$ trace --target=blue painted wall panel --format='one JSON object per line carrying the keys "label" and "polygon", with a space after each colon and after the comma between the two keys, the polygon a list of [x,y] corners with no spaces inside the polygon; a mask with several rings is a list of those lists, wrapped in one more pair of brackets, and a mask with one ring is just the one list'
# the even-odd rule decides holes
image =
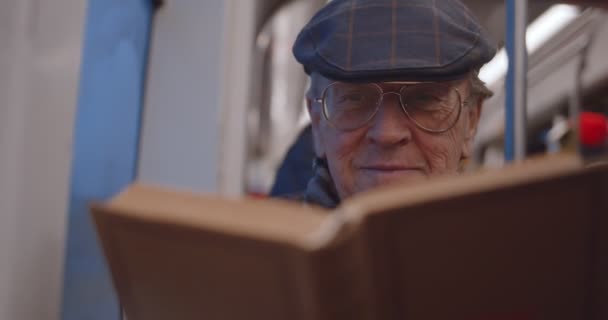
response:
{"label": "blue painted wall panel", "polygon": [[107,268],[98,243],[87,206],[92,201],[104,200],[118,192],[133,180],[136,171],[142,101],[153,7],[149,0],[89,0],[79,93],[79,102],[74,136],[67,251],[64,280],[63,320],[110,320],[119,318],[120,311]]}

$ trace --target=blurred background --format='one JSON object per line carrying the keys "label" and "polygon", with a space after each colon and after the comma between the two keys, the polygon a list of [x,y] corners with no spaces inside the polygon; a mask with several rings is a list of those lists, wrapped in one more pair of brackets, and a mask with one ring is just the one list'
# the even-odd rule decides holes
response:
{"label": "blurred background", "polygon": [[[0,227],[0,319],[120,319],[120,310],[89,219],[87,204],[109,198],[134,180],[229,196],[268,195],[287,151],[308,121],[303,99],[308,79],[292,56],[291,47],[299,30],[326,0],[53,0],[2,0],[0,10]],[[577,148],[572,136],[571,105],[580,104],[583,109],[608,114],[608,13],[600,8],[605,1],[566,1],[533,0],[528,2],[528,42],[527,155],[553,153]],[[485,103],[471,167],[501,167],[505,162],[505,78],[508,62],[504,49],[480,74],[496,94]],[[506,3],[501,0],[465,0],[501,46],[506,42]]]}

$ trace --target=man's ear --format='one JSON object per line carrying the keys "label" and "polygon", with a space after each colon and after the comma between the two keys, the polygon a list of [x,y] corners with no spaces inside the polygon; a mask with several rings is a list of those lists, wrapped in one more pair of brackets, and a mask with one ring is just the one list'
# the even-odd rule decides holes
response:
{"label": "man's ear", "polygon": [[320,158],[325,158],[325,148],[321,138],[320,137],[321,126],[322,116],[322,111],[320,105],[308,96],[306,98],[306,103],[309,114],[311,121],[313,140],[313,146],[315,151],[315,155]]}
{"label": "man's ear", "polygon": [[462,148],[462,158],[467,159],[472,156],[474,140],[476,135],[483,104],[483,98],[474,99],[471,104],[465,107],[465,113],[463,114],[466,117],[465,122],[465,128],[464,139]]}

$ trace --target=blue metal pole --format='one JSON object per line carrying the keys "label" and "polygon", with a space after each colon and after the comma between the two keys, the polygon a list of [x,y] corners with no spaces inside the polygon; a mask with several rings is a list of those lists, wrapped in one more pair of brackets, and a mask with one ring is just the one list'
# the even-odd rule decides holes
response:
{"label": "blue metal pole", "polygon": [[527,11],[528,5],[527,0],[506,0],[507,14],[507,24],[506,47],[509,60],[509,67],[506,80],[505,141],[505,160],[509,162],[523,160],[526,155],[526,149],[527,143],[526,139],[527,81],[527,50],[526,41]]}
{"label": "blue metal pole", "polygon": [[154,8],[151,0],[89,0],[81,70],[77,113],[74,134],[68,230],[67,251],[65,264],[62,315],[62,320],[116,320],[121,318],[121,312],[90,216],[89,207],[91,202],[104,200],[120,191],[135,179],[138,156],[139,135],[145,77],[147,68],[148,46]]}

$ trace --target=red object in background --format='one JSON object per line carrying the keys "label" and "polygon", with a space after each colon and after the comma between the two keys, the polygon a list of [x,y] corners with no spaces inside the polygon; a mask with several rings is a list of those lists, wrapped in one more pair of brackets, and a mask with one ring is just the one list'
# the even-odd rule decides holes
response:
{"label": "red object in background", "polygon": [[254,192],[248,192],[247,195],[248,196],[254,199],[267,199],[268,197],[268,195],[264,193]]}
{"label": "red object in background", "polygon": [[603,147],[608,139],[608,118],[602,114],[589,112],[582,112],[579,119],[579,129],[580,143],[586,147]]}

